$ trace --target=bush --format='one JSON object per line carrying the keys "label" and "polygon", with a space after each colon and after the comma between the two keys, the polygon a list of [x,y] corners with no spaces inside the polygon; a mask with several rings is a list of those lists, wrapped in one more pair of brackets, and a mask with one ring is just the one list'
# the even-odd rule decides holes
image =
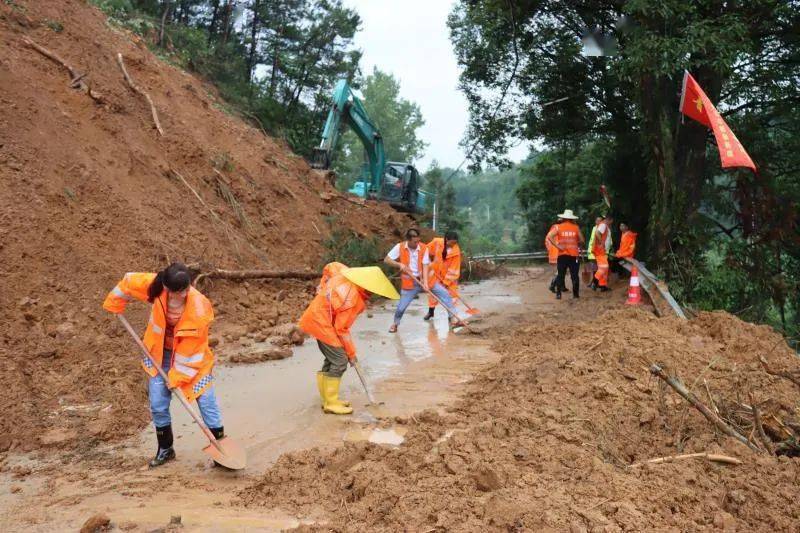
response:
{"label": "bush", "polygon": [[380,265],[386,272],[389,268],[382,263],[385,253],[382,243],[377,237],[361,238],[346,230],[337,229],[322,243],[326,250],[322,259],[322,266],[330,262],[337,261],[351,267],[369,266]]}

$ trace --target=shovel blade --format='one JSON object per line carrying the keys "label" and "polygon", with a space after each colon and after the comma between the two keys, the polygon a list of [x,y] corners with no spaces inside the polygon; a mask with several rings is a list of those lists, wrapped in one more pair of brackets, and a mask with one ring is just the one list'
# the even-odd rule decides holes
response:
{"label": "shovel blade", "polygon": [[476,315],[480,313],[480,311],[476,308],[471,308],[467,309],[468,314],[472,315]]}
{"label": "shovel blade", "polygon": [[220,465],[232,470],[240,470],[245,468],[247,460],[245,451],[237,442],[226,436],[217,440],[220,450],[211,443],[202,450],[205,453]]}

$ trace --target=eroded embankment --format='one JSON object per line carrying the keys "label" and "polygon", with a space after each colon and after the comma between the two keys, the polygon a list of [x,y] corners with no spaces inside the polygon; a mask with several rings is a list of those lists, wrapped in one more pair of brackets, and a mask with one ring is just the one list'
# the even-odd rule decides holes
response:
{"label": "eroded embankment", "polygon": [[[716,434],[706,419],[648,373],[649,363],[660,362],[706,399],[710,394],[717,410],[749,434],[746,420],[740,417],[750,391],[754,392],[770,435],[777,439],[791,424],[800,390],[793,383],[765,374],[757,358],[766,354],[774,366],[796,368],[796,358],[771,329],[746,323],[726,313],[705,313],[688,323],[675,318],[657,319],[644,309],[616,308],[597,314],[597,298],[590,297],[579,303],[571,302],[524,325],[497,330],[495,347],[504,357],[473,380],[456,406],[441,415],[429,410],[411,418],[405,444],[394,449],[366,443],[349,443],[331,453],[312,450],[285,455],[259,480],[238,494],[241,502],[249,506],[280,507],[303,517],[314,517],[322,530],[373,531],[598,530],[698,530],[718,528],[796,531],[800,523],[796,506],[800,468],[795,460],[755,453],[732,439]],[[744,463],[734,467],[695,459],[631,469],[625,465],[654,457],[704,451],[738,457]]]}

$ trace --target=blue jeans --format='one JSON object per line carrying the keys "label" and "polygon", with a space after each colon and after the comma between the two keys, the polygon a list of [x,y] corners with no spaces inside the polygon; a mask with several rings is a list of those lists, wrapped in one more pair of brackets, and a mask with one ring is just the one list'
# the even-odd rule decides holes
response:
{"label": "blue jeans", "polygon": [[[424,290],[420,286],[415,284],[414,289],[402,289],[398,305],[394,315],[394,325],[399,324],[406,309],[417,295]],[[431,291],[447,308],[453,309],[453,304],[452,297],[443,285],[437,282],[431,287]],[[452,316],[449,310],[447,315]]]}
{"label": "blue jeans", "polygon": [[[156,377],[150,377],[148,384],[149,401],[154,424],[158,428],[170,425],[171,421],[170,409],[171,392],[161,375],[157,373]],[[213,386],[212,384],[202,395],[197,398],[197,404],[205,424],[210,428],[219,428],[224,426]],[[171,352],[165,349],[162,364],[164,371],[168,373],[171,365]]]}

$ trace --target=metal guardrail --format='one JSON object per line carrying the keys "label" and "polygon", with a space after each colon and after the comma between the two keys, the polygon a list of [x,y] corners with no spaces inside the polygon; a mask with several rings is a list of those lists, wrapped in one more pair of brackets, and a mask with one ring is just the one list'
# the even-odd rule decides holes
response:
{"label": "metal guardrail", "polygon": [[[683,310],[668,290],[667,284],[652,273],[638,260],[631,258],[629,259],[624,259],[620,261],[621,266],[630,272],[634,266],[638,269],[640,276],[640,281],[641,285],[654,302],[654,293],[657,292],[672,309],[679,318],[687,319],[686,315]],[[537,252],[505,254],[489,254],[472,256],[469,261],[484,261],[488,260],[499,261],[538,259],[546,259],[549,254],[545,251],[535,251]],[[585,257],[585,251],[580,256]]]}

